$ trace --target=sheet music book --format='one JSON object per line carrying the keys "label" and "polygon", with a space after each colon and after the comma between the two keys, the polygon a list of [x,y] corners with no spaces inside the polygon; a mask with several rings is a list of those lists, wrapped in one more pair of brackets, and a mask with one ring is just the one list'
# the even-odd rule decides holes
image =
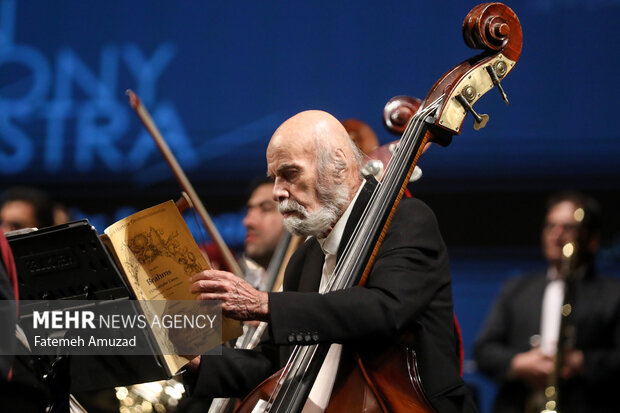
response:
{"label": "sheet music book", "polygon": [[[117,222],[105,229],[102,239],[114,256],[119,268],[123,270],[123,275],[126,283],[139,303],[149,300],[195,300],[195,296],[190,291],[191,284],[189,278],[194,274],[211,267],[197,245],[173,201],[169,201],[138,212]],[[226,342],[239,336],[242,332],[241,323],[232,319],[222,318],[222,341]],[[183,356],[163,355],[163,362],[167,370],[174,376],[190,360]],[[156,334],[156,340],[160,346],[171,346],[168,336],[159,330]],[[143,305],[144,314],[148,314],[149,308]]]}
{"label": "sheet music book", "polygon": [[[19,277],[21,300],[121,300],[126,299],[149,300],[196,300],[189,290],[189,277],[196,272],[209,268],[207,262],[192,237],[174,202],[170,201],[138,212],[108,227],[101,238],[86,219],[31,232],[14,234],[7,237],[14,254]],[[160,356],[74,356],[80,363],[71,362],[72,392],[150,381],[170,377],[178,373],[190,359],[160,352]],[[222,339],[226,341],[242,334],[240,322],[223,318],[222,325]],[[159,349],[168,340],[168,336],[155,336],[151,334],[150,339]],[[27,314],[29,309],[23,307],[23,313]]]}

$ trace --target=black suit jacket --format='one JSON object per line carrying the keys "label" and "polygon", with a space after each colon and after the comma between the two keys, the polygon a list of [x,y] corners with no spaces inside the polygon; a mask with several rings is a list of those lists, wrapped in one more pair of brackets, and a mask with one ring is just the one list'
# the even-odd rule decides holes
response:
{"label": "black suit jacket", "polygon": [[[454,332],[451,287],[446,248],[439,232],[437,222],[431,210],[419,200],[405,198],[398,207],[364,288],[358,286],[321,295],[316,292],[319,286],[324,257],[316,238],[311,238],[294,254],[287,266],[283,293],[269,293],[269,302],[271,317],[268,339],[254,351],[224,350],[222,357],[204,357],[193,394],[207,397],[244,395],[286,362],[292,344],[339,343],[360,348],[380,348],[404,332],[413,332],[422,381],[430,400],[439,412],[475,411],[459,374]],[[343,235],[339,254],[349,238],[372,192],[372,185],[365,185],[353,209]]]}
{"label": "black suit jacket", "polygon": [[[579,412],[618,412],[614,393],[620,372],[620,280],[598,277],[591,273],[576,285],[573,318],[577,333],[575,347],[584,352],[584,370],[581,375],[562,384],[559,393],[558,410],[566,413]],[[500,386],[493,411],[500,413],[523,412],[529,389],[525,383],[508,377],[510,363],[515,354],[530,350],[530,337],[540,333],[540,323],[544,291],[547,284],[546,273],[539,273],[518,278],[508,282],[497,299],[474,346],[474,355],[480,370],[498,381]]]}

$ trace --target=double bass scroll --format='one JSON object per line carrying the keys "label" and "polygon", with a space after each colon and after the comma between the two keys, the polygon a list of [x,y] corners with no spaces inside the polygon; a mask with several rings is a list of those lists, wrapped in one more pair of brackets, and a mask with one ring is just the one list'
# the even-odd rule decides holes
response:
{"label": "double bass scroll", "polygon": [[[463,37],[467,45],[474,49],[483,49],[482,53],[469,59],[454,67],[439,79],[425,98],[425,102],[431,102],[445,95],[442,105],[429,128],[432,134],[431,141],[443,146],[449,145],[453,135],[460,135],[467,112],[475,118],[474,129],[484,128],[489,118],[487,115],[480,115],[472,108],[476,101],[496,85],[502,98],[509,103],[501,82],[515,66],[520,57],[523,39],[520,23],[515,13],[502,3],[484,3],[473,8],[467,15],[463,24]],[[386,104],[383,117],[385,126],[390,132],[399,135],[404,132],[411,117],[419,106],[415,99],[407,96],[396,96]]]}

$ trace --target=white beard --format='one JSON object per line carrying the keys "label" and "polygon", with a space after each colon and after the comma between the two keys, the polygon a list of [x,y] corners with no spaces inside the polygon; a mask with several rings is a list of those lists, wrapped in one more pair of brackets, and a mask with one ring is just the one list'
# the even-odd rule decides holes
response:
{"label": "white beard", "polygon": [[301,236],[314,236],[321,237],[325,236],[343,214],[349,202],[348,189],[345,184],[337,184],[332,188],[318,187],[319,199],[322,201],[323,205],[320,209],[314,212],[308,212],[305,207],[300,204],[296,201],[291,199],[287,199],[280,201],[278,206],[280,213],[293,212],[298,214],[284,218],[284,224],[287,230],[294,234]]}

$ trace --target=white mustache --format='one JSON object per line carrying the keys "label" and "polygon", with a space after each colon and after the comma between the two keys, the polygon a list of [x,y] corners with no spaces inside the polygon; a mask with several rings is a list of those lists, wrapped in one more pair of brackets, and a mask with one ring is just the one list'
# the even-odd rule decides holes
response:
{"label": "white mustache", "polygon": [[307,212],[304,206],[293,200],[289,199],[286,199],[279,202],[278,207],[279,212],[282,214],[290,212],[295,212],[299,213],[304,216],[307,216]]}

